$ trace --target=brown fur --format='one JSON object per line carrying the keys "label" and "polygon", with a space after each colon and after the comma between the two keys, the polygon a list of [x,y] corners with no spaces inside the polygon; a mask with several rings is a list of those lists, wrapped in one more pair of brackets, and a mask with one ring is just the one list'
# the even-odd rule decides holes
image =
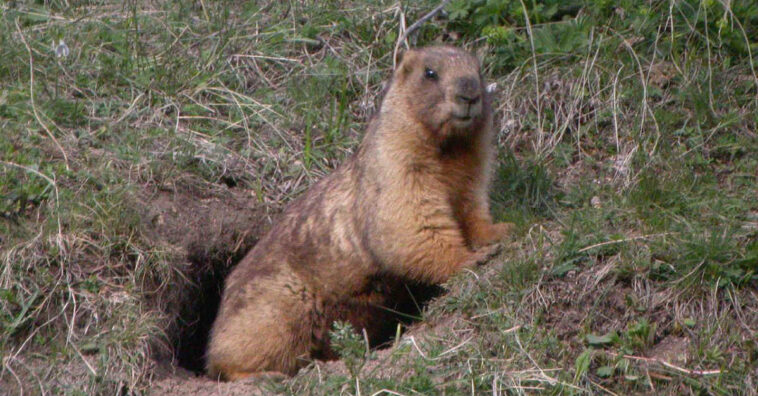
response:
{"label": "brown fur", "polygon": [[[510,224],[492,224],[486,192],[492,155],[491,108],[476,58],[453,47],[434,47],[408,51],[393,76],[377,115],[370,123],[363,142],[353,156],[288,207],[279,223],[249,252],[228,277],[219,313],[212,330],[207,355],[208,374],[215,378],[234,380],[273,370],[293,374],[313,357],[331,357],[327,334],[334,320],[349,320],[358,329],[365,328],[370,338],[381,323],[381,307],[392,303],[397,282],[405,280],[436,284],[446,281],[454,273],[483,261],[492,250],[490,245],[506,235]],[[426,75],[428,68],[436,72],[436,79]]]}

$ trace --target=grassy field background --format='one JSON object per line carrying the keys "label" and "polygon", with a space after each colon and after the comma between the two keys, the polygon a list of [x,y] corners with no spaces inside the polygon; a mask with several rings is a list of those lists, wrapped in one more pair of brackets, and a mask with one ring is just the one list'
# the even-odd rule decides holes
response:
{"label": "grassy field background", "polygon": [[[455,0],[411,36],[410,45],[444,43],[466,47],[482,59],[486,78],[499,86],[495,95],[498,162],[492,193],[495,219],[517,223],[517,232],[500,255],[481,268],[457,276],[390,348],[367,352],[361,335],[341,325],[332,338],[343,360],[314,363],[291,380],[261,383],[262,393],[343,395],[404,394],[558,394],[756,395],[758,375],[758,4],[748,0],[555,1]],[[0,394],[242,394],[256,391],[257,384],[219,384],[193,375],[201,369],[203,348],[223,277],[269,226],[287,203],[344,160],[359,143],[365,124],[392,69],[394,52],[404,29],[439,3],[430,1],[107,1],[3,1],[0,23]]]}

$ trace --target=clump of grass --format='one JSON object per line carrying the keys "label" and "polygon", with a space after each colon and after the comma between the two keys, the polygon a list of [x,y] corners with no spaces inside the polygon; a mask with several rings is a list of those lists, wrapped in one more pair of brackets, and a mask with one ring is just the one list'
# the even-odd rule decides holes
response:
{"label": "clump of grass", "polygon": [[539,217],[549,217],[557,198],[558,193],[555,188],[553,179],[547,166],[536,160],[518,160],[514,154],[509,152],[504,154],[498,158],[491,195],[493,203],[493,211],[499,220],[513,221],[520,225],[524,225]]}

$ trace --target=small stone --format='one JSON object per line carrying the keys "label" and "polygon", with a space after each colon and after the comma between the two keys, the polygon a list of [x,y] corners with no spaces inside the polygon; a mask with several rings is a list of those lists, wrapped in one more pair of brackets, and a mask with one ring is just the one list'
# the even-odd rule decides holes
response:
{"label": "small stone", "polygon": [[601,208],[601,201],[599,197],[597,196],[593,196],[590,202],[592,207],[597,209]]}

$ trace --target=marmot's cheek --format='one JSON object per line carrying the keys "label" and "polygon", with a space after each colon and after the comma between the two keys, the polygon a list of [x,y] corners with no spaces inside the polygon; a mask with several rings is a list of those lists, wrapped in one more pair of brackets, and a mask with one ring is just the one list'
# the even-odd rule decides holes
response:
{"label": "marmot's cheek", "polygon": [[434,108],[422,108],[424,109],[419,109],[415,116],[417,121],[425,127],[424,133],[429,133],[433,136],[439,135],[444,124],[445,120],[438,116],[437,110]]}
{"label": "marmot's cheek", "polygon": [[439,129],[446,120],[446,116],[450,111],[443,105],[432,106],[425,108],[419,115],[421,120],[425,123],[430,126],[434,129]]}
{"label": "marmot's cheek", "polygon": [[438,106],[440,118],[447,120],[453,117],[458,115],[458,110],[457,106],[449,102],[444,102]]}
{"label": "marmot's cheek", "polygon": [[469,111],[469,116],[474,117],[478,117],[482,112],[482,102],[480,101],[470,106]]}

